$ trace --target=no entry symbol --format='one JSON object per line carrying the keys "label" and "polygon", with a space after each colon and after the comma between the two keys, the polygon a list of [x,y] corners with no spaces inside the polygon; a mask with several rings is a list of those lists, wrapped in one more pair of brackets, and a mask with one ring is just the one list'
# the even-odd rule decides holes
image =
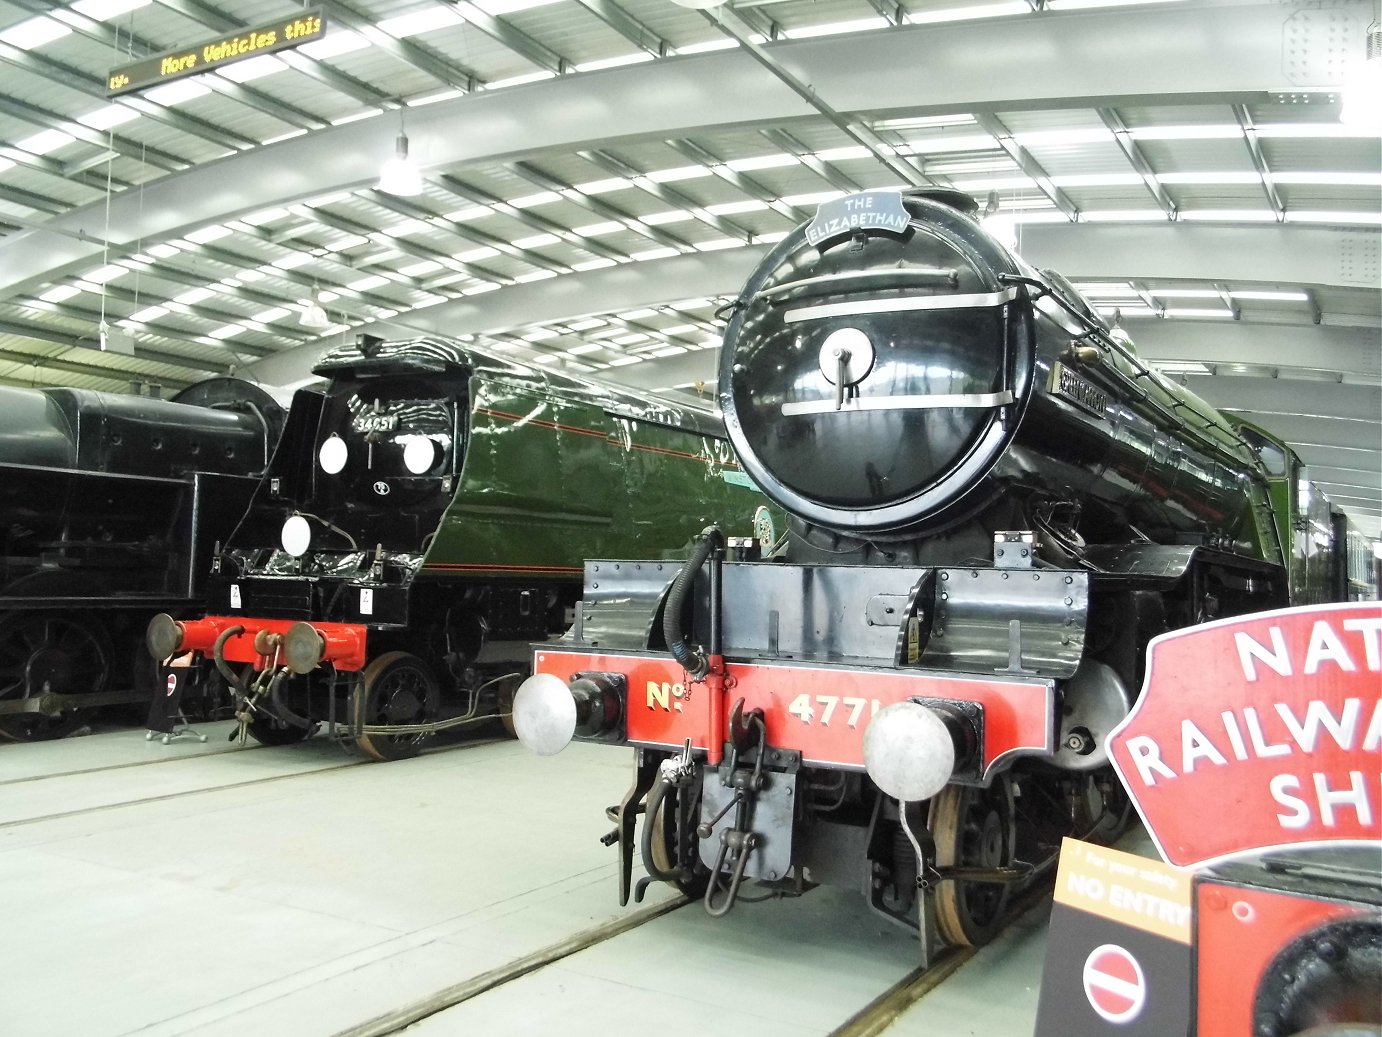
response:
{"label": "no entry symbol", "polygon": [[1094,949],[1086,959],[1083,970],[1083,989],[1090,1004],[1098,1015],[1106,1021],[1117,1024],[1129,1023],[1139,1015],[1146,1001],[1146,982],[1141,966],[1127,950],[1115,944],[1104,944]]}

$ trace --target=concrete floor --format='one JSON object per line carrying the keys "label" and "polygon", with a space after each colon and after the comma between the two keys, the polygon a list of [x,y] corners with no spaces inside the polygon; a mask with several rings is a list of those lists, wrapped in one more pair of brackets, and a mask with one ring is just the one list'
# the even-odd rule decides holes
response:
{"label": "concrete floor", "polygon": [[[627,786],[630,753],[579,744],[553,759],[537,759],[512,742],[482,744],[392,764],[364,764],[323,739],[292,747],[227,751],[225,724],[217,724],[207,744],[145,742],[142,731],[115,732],[39,745],[0,747],[0,888],[7,890],[0,920],[0,1034],[17,1037],[198,1034],[310,1037],[334,1034],[625,913],[617,906],[614,852],[597,841],[607,827],[601,813]],[[633,1033],[703,1034],[708,1026],[747,1026],[761,1035],[826,1034],[913,967],[916,947],[906,934],[871,915],[858,897],[822,888],[799,900],[743,905],[718,922],[694,904],[414,1025],[425,1035],[562,1033],[571,1037]],[[891,1033],[1024,1037],[1031,1035],[1044,943],[1044,910],[1037,910],[911,1009]]]}

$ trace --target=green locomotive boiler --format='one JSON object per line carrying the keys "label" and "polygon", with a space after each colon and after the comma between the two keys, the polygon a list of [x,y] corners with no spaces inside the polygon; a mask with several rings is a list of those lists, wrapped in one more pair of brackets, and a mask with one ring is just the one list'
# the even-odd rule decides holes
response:
{"label": "green locomotive boiler", "polygon": [[[162,615],[149,625],[149,645],[155,659],[195,652],[212,659],[235,690],[242,724],[260,743],[295,743],[325,723],[379,760],[410,756],[437,730],[499,714],[532,659],[529,645],[560,634],[573,622],[586,557],[657,557],[715,521],[735,526],[768,525],[764,501],[741,471],[713,411],[690,404],[673,404],[434,338],[390,343],[362,335],[357,343],[330,351],[314,369],[329,385],[296,393],[279,448],[243,520],[213,559],[207,617],[184,622]],[[648,578],[670,580],[677,566],[652,562]]]}

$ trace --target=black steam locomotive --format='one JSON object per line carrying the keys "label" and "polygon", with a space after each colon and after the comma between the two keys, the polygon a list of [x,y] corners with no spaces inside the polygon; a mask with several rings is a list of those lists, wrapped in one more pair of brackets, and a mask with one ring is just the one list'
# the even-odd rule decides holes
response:
{"label": "black steam locomotive", "polygon": [[441,730],[488,720],[501,712],[529,665],[529,643],[562,633],[581,591],[582,559],[600,554],[682,549],[710,519],[750,521],[764,502],[734,461],[721,424],[707,407],[642,399],[631,392],[438,338],[393,342],[364,336],[325,355],[314,370],[330,384],[297,392],[278,451],[242,523],[213,561],[208,597],[211,615],[190,621],[161,615],[149,626],[149,648],[155,659],[193,650],[212,660],[235,689],[244,730],[263,744],[298,742],[323,725],[378,760],[413,756],[425,740]]}
{"label": "black steam locomotive", "polygon": [[875,192],[830,201],[762,261],[735,302],[721,357],[719,402],[744,471],[791,516],[788,548],[770,560],[710,529],[675,580],[632,579],[630,563],[589,562],[579,624],[563,644],[541,646],[514,708],[520,739],[540,753],[556,752],[572,737],[637,747],[636,780],[615,812],[624,898],[629,898],[637,816],[645,816],[638,847],[649,876],[702,894],[712,915],[728,911],[749,879],[788,894],[820,882],[862,889],[875,911],[921,933],[924,946],[983,943],[996,931],[1012,893],[1051,865],[1062,835],[1112,838],[1127,814],[1103,744],[1140,685],[1146,644],[1154,635],[1189,624],[1286,604],[1303,578],[1291,547],[1292,454],[1261,430],[1245,430],[1142,363],[1127,336],[1105,323],[1062,276],[1033,269],[980,228],[972,198],[949,191]]}
{"label": "black steam locomotive", "polygon": [[62,736],[80,723],[83,712],[98,706],[148,701],[153,665],[139,665],[143,631],[152,615],[166,611],[182,612],[199,604],[213,547],[230,533],[268,462],[282,425],[282,409],[266,392],[237,378],[215,378],[192,385],[171,400],[64,388],[32,389],[0,386],[0,694],[0,737],[21,741]]}

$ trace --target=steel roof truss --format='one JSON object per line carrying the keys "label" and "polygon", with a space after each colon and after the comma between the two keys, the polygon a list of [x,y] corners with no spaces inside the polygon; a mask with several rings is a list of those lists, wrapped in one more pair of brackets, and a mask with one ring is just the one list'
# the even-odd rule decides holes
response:
{"label": "steel roof truss", "polygon": [[1115,140],[1132,167],[1142,178],[1144,184],[1169,219],[1175,219],[1180,207],[1165,189],[1153,168],[1115,108],[1098,108],[1098,113],[1106,126],[1113,133]]}

